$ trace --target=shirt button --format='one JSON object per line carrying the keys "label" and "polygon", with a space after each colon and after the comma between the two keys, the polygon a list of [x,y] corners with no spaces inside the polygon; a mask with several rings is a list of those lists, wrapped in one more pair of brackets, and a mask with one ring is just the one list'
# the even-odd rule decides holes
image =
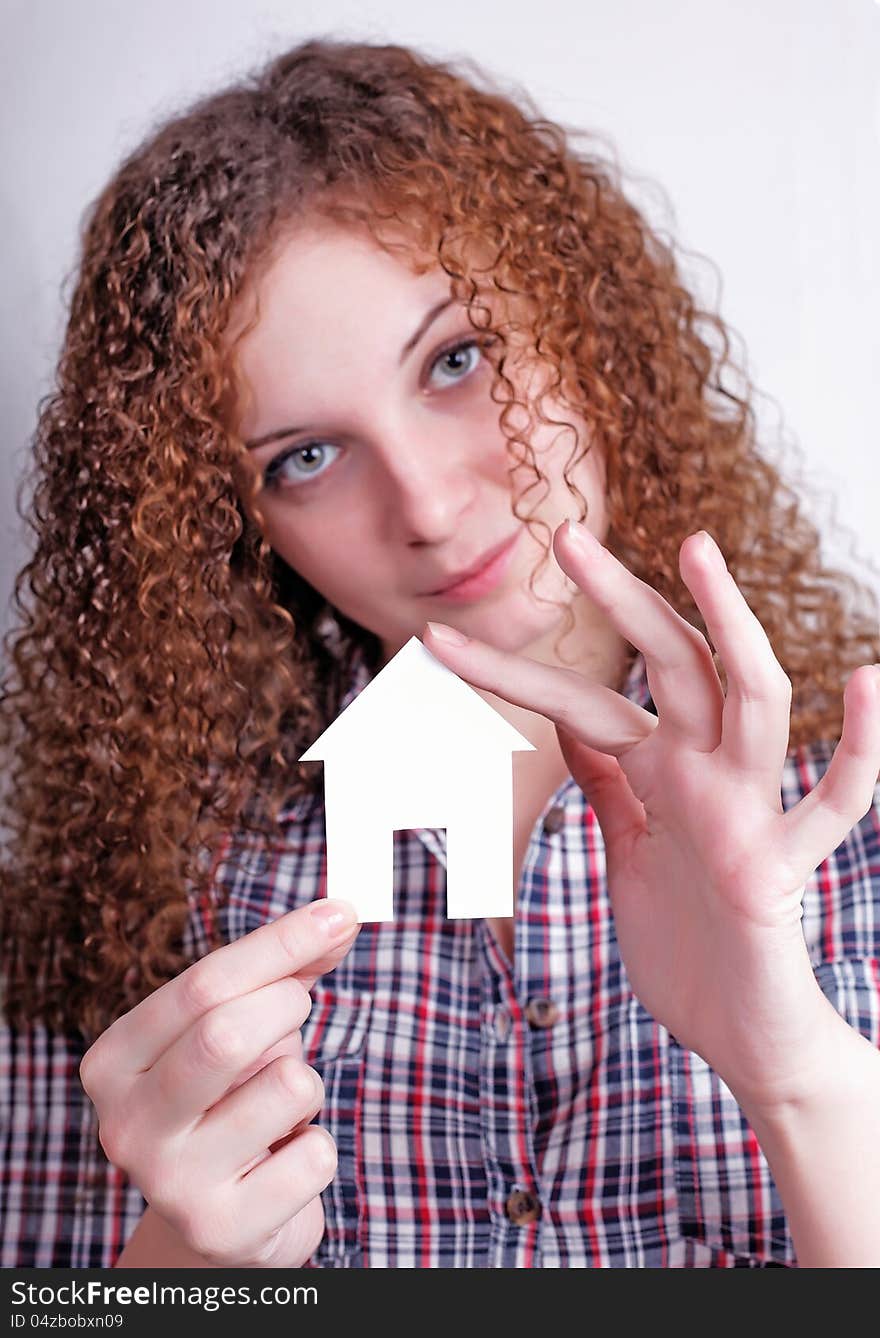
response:
{"label": "shirt button", "polygon": [[505,1206],[506,1212],[511,1222],[517,1225],[524,1225],[540,1219],[542,1208],[536,1195],[530,1191],[516,1190],[507,1198]]}
{"label": "shirt button", "polygon": [[565,824],[565,810],[563,806],[559,805],[555,805],[550,808],[545,816],[543,823],[543,830],[546,834],[551,835],[558,833]]}
{"label": "shirt button", "polygon": [[509,1010],[503,1006],[499,1006],[495,1008],[494,1019],[494,1032],[497,1040],[503,1042],[508,1039],[511,1031],[511,1016]]}
{"label": "shirt button", "polygon": [[526,1015],[530,1026],[534,1029],[550,1029],[559,1018],[559,1009],[555,1002],[546,998],[536,998],[529,1001],[526,1007]]}

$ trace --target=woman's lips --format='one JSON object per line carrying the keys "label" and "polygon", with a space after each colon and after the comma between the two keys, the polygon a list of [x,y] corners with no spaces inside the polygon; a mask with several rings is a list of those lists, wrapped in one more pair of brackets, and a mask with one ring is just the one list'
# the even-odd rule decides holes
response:
{"label": "woman's lips", "polygon": [[470,602],[488,594],[500,584],[511,560],[522,530],[518,530],[508,544],[488,563],[477,573],[457,583],[428,595],[429,598],[456,603]]}

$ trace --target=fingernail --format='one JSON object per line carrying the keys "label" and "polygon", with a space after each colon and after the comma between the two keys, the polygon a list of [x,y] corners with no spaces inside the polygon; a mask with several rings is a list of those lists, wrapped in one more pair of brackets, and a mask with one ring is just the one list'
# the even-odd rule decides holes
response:
{"label": "fingernail", "polygon": [[594,553],[601,548],[599,542],[587,527],[568,518],[567,525],[567,535],[584,553]]}
{"label": "fingernail", "polygon": [[702,530],[697,533],[702,537],[702,544],[704,556],[714,563],[720,568],[727,570],[727,565],[719,547],[710,534],[706,530]]}
{"label": "fingernail", "polygon": [[341,937],[358,923],[355,909],[347,902],[336,900],[323,899],[311,904],[309,908],[312,916],[329,935],[335,937]]}
{"label": "fingernail", "polygon": [[427,626],[431,632],[439,641],[450,644],[461,646],[468,643],[469,638],[464,635],[457,630],[446,625],[428,621]]}

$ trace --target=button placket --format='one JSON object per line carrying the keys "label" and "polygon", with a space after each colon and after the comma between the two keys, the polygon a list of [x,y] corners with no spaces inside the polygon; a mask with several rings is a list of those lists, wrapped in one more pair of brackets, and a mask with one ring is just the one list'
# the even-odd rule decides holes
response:
{"label": "button placket", "polygon": [[[493,1266],[514,1267],[521,1263],[520,1251],[527,1250],[532,1261],[540,1256],[539,1236],[519,1229],[539,1220],[542,1210],[540,1200],[533,1188],[538,1183],[534,1144],[537,1110],[528,1023],[509,965],[496,953],[490,934],[483,935],[483,969],[487,973],[484,1021],[481,1030],[481,1118],[488,1198],[492,1220],[490,1254]],[[539,1224],[532,1231],[539,1234],[543,1226]]]}

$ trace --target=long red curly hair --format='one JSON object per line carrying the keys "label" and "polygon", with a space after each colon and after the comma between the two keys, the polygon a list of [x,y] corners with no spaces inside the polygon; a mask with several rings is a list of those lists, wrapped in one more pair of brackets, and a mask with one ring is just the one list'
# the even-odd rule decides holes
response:
{"label": "long red curly hair", "polygon": [[543,403],[523,401],[505,369],[507,339],[515,327],[550,374],[546,386],[588,422],[588,441],[574,433],[569,469],[595,444],[607,462],[608,547],[705,634],[706,628],[678,572],[679,544],[699,526],[711,531],[793,685],[791,746],[841,734],[843,686],[855,667],[880,658],[876,595],[847,574],[821,567],[819,537],[793,491],[757,446],[753,387],[732,360],[728,333],[718,317],[697,307],[680,274],[675,255],[623,193],[620,169],[588,139],[541,118],[524,93],[501,93],[472,62],[440,63],[403,47],[312,39],[165,123],[126,159],[90,209],[54,390],[39,406],[27,515],[37,547],[15,583],[16,626],[7,634],[0,720],[6,824],[0,927],[5,1014],[11,1025],[80,1030],[89,1040],[186,965],[182,934],[194,900],[211,887],[223,832],[246,828],[270,840],[281,804],[322,782],[297,756],[338,711],[348,648],[359,647],[377,665],[379,641],[338,613],[343,653],[331,655],[320,632],[324,599],[273,554],[260,524],[258,490],[235,425],[240,392],[233,349],[223,346],[230,315],[291,221],[321,212],[369,230],[386,248],[404,226],[412,264],[442,264],[477,330],[489,329],[499,296],[517,316],[492,342],[493,391],[516,470],[542,482],[528,439]]}

